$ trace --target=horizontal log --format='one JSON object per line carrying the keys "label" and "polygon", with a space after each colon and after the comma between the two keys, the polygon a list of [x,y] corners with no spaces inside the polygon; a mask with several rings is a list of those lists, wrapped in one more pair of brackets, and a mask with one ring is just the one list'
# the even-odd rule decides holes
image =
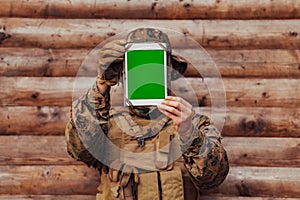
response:
{"label": "horizontal log", "polygon": [[13,165],[68,165],[79,165],[83,163],[77,162],[67,153],[66,140],[64,136],[0,136],[1,140],[0,142],[1,146],[0,148],[2,153],[0,157],[0,166]]}
{"label": "horizontal log", "polygon": [[223,144],[228,154],[229,160],[231,166],[254,166],[277,167],[283,167],[287,166],[300,168],[300,138],[265,138],[253,137],[249,138],[237,137],[225,137],[223,140]]}
{"label": "horizontal log", "polygon": [[209,0],[203,1],[199,0],[187,1],[169,0],[171,1],[159,1],[134,0],[124,1],[120,0],[116,1],[103,0],[71,1],[61,1],[57,0],[49,2],[42,2],[35,0],[27,1],[23,0],[17,3],[11,0],[5,0],[2,4],[0,11],[0,16],[11,17],[34,17],[38,18],[42,17],[75,18],[127,18],[134,19],[138,18],[163,19],[195,19],[199,18],[203,19],[242,19],[265,18],[269,19],[298,18],[300,17],[299,11],[297,12],[300,8],[299,2],[291,0],[283,1],[285,0],[269,1],[265,0],[261,1],[219,1]]}
{"label": "horizontal log", "polygon": [[[69,199],[76,200],[95,200],[95,195],[0,195],[0,200],[47,200],[51,199],[60,200],[71,200]],[[223,197],[213,196],[213,194],[210,195],[212,196],[201,196],[201,199],[206,200],[213,200],[211,199],[218,200],[270,200],[270,198],[268,197]],[[272,197],[272,200],[298,200],[298,198],[280,198]]]}
{"label": "horizontal log", "polygon": [[0,107],[0,121],[2,122],[0,125],[1,135],[63,135],[64,133],[65,127],[68,121],[70,115],[70,111],[71,107],[26,107],[20,106],[22,107]]}
{"label": "horizontal log", "polygon": [[[287,166],[295,168],[300,166],[300,154],[298,153],[300,148],[300,138],[277,138],[255,137],[251,138],[247,137],[224,137],[223,144],[227,152],[231,166],[253,166],[276,167],[283,167]],[[13,165],[79,165],[82,163],[74,161],[67,153],[65,136],[1,136],[0,145],[1,154],[0,159],[0,166]]]}
{"label": "horizontal log", "polygon": [[0,166],[0,193],[3,195],[15,194],[26,195],[79,195],[96,194],[99,183],[99,175],[96,170],[83,165],[82,166],[74,165],[61,166]]}
{"label": "horizontal log", "polygon": [[195,42],[188,41],[186,35],[190,36],[204,47],[232,49],[236,48],[241,49],[280,49],[284,48],[293,49],[299,49],[300,43],[300,38],[298,35],[300,32],[300,25],[299,20],[202,20],[114,20],[80,19],[38,19],[16,18],[0,18],[0,26],[3,28],[0,40],[0,47],[30,47],[53,48],[93,48],[106,39],[114,35],[139,27],[147,25],[147,26],[162,27],[176,31],[180,37],[170,37],[172,46],[177,47],[184,47],[188,48],[195,47]]}
{"label": "horizontal log", "polygon": [[[90,52],[86,49],[50,49],[28,48],[24,50],[24,48],[0,48],[0,76],[55,76],[63,76],[67,77],[82,76],[95,76],[96,72],[96,68],[94,65],[90,66],[81,64]],[[300,54],[299,50],[270,50],[266,49],[246,50],[219,50],[207,49],[208,54],[214,61],[222,77],[238,77],[285,78],[300,78]],[[204,57],[199,57],[199,52],[192,49],[173,49],[173,51],[181,55],[189,55],[189,58],[200,58],[193,64],[198,68],[194,68],[190,65],[185,75],[191,77],[212,77],[217,75],[212,73],[211,66],[211,62],[207,62]],[[79,68],[83,73],[78,73]]]}
{"label": "horizontal log", "polygon": [[299,190],[300,182],[299,176],[300,172],[300,168],[279,168],[247,167],[232,167],[225,181],[222,185],[215,189],[204,191],[202,193],[203,195],[207,195],[211,194],[221,196],[237,196],[252,197],[256,197],[297,198],[300,196]]}
{"label": "horizontal log", "polygon": [[[0,195],[0,200],[71,200],[69,199],[76,200],[95,200],[95,195]],[[257,199],[259,200],[261,200],[262,199]],[[255,200],[257,200],[256,199],[252,199]]]}
{"label": "horizontal log", "polygon": [[[70,165],[68,166],[0,166],[0,193],[3,195],[45,195],[43,194],[52,195],[78,195],[87,194],[91,195],[95,194],[98,181],[97,172],[84,166],[74,166]],[[300,168],[271,168],[249,167],[232,167],[227,178],[219,188],[204,192],[203,195],[214,194],[214,195],[235,196],[272,197],[286,197],[291,198],[298,197],[300,194],[299,188],[300,172]]]}
{"label": "horizontal log", "polygon": [[[201,106],[210,106],[213,100],[214,106],[218,106],[218,103],[224,103],[223,86],[223,81],[225,86],[227,106],[248,107],[254,106],[257,107],[286,107],[299,108],[300,102],[299,89],[300,79],[256,79],[224,78],[222,83],[221,79],[211,78],[207,78],[203,79],[197,78],[188,78],[184,79],[179,79],[173,82],[172,92],[185,98],[195,105],[198,104]],[[92,85],[95,80],[94,78],[52,78],[20,77],[0,77],[0,84],[3,88],[0,94],[0,106],[12,105],[31,106],[70,106],[73,97],[77,98],[80,94],[84,94],[88,88]],[[121,85],[115,86],[112,92],[112,105],[122,104],[123,100]],[[73,94],[73,83],[76,89]]]}
{"label": "horizontal log", "polygon": [[[246,197],[238,196],[240,197],[235,197],[229,196],[231,197],[225,197],[213,196],[213,194],[210,195],[212,196],[209,196],[201,195],[201,199],[204,200],[213,200],[211,199],[216,200],[270,200],[270,197]],[[272,197],[272,200],[298,200],[298,198],[280,198]]]}
{"label": "horizontal log", "polygon": [[[271,107],[269,108],[253,107],[255,108],[247,107],[227,107],[225,122],[222,132],[223,136],[271,137],[300,137],[299,126],[299,118],[300,108],[275,108]],[[70,107],[26,107],[24,106],[18,107],[12,106],[14,107],[0,107],[0,125],[1,135],[63,135],[69,116]],[[198,112],[209,116],[211,113],[211,109],[207,107],[202,107]],[[217,116],[221,116],[221,110],[216,110],[214,114]]]}

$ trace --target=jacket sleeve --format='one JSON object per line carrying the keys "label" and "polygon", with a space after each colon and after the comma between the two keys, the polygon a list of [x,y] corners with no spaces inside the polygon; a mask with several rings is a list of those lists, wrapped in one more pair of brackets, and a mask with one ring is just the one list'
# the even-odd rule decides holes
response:
{"label": "jacket sleeve", "polygon": [[185,167],[188,171],[192,181],[198,190],[203,190],[212,188],[217,186],[221,184],[225,179],[228,173],[229,169],[229,164],[226,152],[221,143],[221,136],[219,132],[210,122],[209,118],[203,115],[194,114],[196,115],[193,118],[193,132],[191,137],[190,142],[180,145],[183,152],[184,164]]}
{"label": "jacket sleeve", "polygon": [[76,100],[72,102],[72,106],[70,114],[70,119],[66,126],[65,132],[67,147],[67,152],[76,160],[81,161],[90,166],[100,169],[102,165],[100,161],[99,156],[103,155],[104,148],[104,141],[103,139],[107,133],[108,118],[110,105],[109,102],[109,96],[110,88],[103,94],[100,93],[97,87],[97,82],[87,91],[87,93]]}

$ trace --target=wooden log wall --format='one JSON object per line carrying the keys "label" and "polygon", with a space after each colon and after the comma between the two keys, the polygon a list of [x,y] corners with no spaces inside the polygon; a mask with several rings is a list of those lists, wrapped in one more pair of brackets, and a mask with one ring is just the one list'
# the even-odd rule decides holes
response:
{"label": "wooden log wall", "polygon": [[[202,199],[228,200],[233,199],[249,200],[282,199],[295,200],[300,198],[300,17],[300,0],[250,0],[246,1],[200,0],[157,0],[151,1],[141,0],[91,1],[55,0],[51,1],[25,0],[2,0],[0,8],[0,150],[0,199],[54,199],[63,200],[67,199],[82,200],[94,199],[99,179],[96,171],[72,160],[67,154],[64,133],[64,128],[68,119],[75,77],[81,63],[90,50],[105,39],[126,30],[144,25],[170,28],[192,37],[207,50],[215,62],[222,76],[226,90],[227,114],[222,132],[224,145],[227,150],[231,165],[230,173],[224,183],[218,188],[203,192]],[[207,90],[204,86],[197,91],[198,103],[201,107],[200,111],[205,114],[210,112],[211,99]],[[185,75],[192,86],[204,81],[196,70],[190,69]],[[179,40],[175,47],[192,55],[195,50],[184,48]],[[85,79],[92,80],[94,75],[94,69],[87,69]],[[204,79],[213,81],[215,77],[206,69]],[[180,87],[176,90],[185,91],[187,99],[191,96],[190,92]]]}

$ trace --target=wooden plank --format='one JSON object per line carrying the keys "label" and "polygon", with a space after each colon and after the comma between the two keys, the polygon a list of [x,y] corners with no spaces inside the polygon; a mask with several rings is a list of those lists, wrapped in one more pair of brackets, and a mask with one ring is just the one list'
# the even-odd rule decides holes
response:
{"label": "wooden plank", "polygon": [[[92,195],[96,193],[96,188],[98,184],[98,176],[96,171],[85,166],[74,166],[70,165],[68,166],[0,166],[0,193],[3,195],[57,195]],[[203,195],[211,195],[236,196],[273,197],[279,198],[282,197],[294,198],[299,197],[300,193],[299,189],[300,181],[300,168],[281,168],[243,167],[231,167],[230,171],[228,176],[222,185],[216,189],[203,192]]]}
{"label": "wooden plank", "polygon": [[229,1],[219,1],[209,0],[203,1],[199,0],[187,1],[179,1],[175,0],[163,1],[129,0],[129,1],[122,0],[112,1],[107,0],[65,1],[56,0],[49,2],[42,2],[35,0],[28,1],[24,0],[18,2],[10,0],[5,0],[2,4],[0,11],[0,16],[11,17],[38,17],[77,18],[127,18],[134,19],[139,18],[162,19],[195,19],[199,18],[203,19],[249,19],[266,18],[271,19],[296,18],[300,17],[298,10],[300,9],[300,5],[298,1],[290,0],[285,0],[269,1],[265,0],[261,1],[241,1],[237,0]]}
{"label": "wooden plank", "polygon": [[[81,65],[83,61],[89,53],[89,49],[50,49],[28,48],[24,50],[24,48],[0,48],[0,76],[59,76],[72,77],[76,76],[79,69],[83,71],[82,75],[89,76],[94,76],[96,73],[96,68],[93,64],[90,68],[86,65]],[[206,49],[209,55],[215,63],[222,77],[239,77],[284,78],[300,78],[300,54],[299,50],[286,50],[282,49],[276,50],[261,49],[249,50],[222,50]],[[211,77],[216,76],[211,73],[211,62],[207,62],[207,59],[199,57],[199,52],[192,49],[173,49],[173,51],[182,55],[188,55],[199,59],[194,63],[198,70],[197,70],[190,65],[185,75],[189,77],[199,77],[200,75],[204,77]]]}
{"label": "wooden plank", "polygon": [[[47,200],[51,199],[56,200],[71,200],[69,199],[76,200],[95,200],[95,195],[0,195],[0,200]],[[270,198],[268,197],[223,197],[213,196],[213,194],[210,196],[201,196],[201,199],[206,200],[254,200],[270,200]],[[272,200],[298,200],[298,198],[280,198],[272,197]]]}
{"label": "wooden plank", "polygon": [[[300,110],[297,108],[276,108],[272,107],[268,108],[260,107],[227,107],[227,112],[225,120],[225,124],[222,133],[225,136],[247,136],[254,137],[258,136],[269,137],[300,137],[299,127],[300,129],[299,122],[300,118],[299,116]],[[202,110],[209,115],[210,112]]]}
{"label": "wooden plank", "polygon": [[99,184],[99,175],[96,170],[83,165],[82,166],[74,165],[68,165],[66,166],[0,166],[0,194],[5,195],[15,194],[24,195],[42,195],[46,194],[49,195],[88,195],[96,194],[97,190],[96,189]]}
{"label": "wooden plank", "polygon": [[[231,197],[233,196],[227,197],[223,197],[213,196],[213,194],[210,195],[212,196],[206,196],[202,195],[201,198],[203,200],[213,200],[211,199],[216,200],[270,200],[270,198],[271,197]],[[271,199],[274,200],[297,200],[300,198],[280,198],[272,197]]]}
{"label": "wooden plank", "polygon": [[67,153],[66,140],[64,136],[0,136],[1,139],[0,144],[1,153],[0,160],[0,165],[4,166],[11,165],[79,165],[83,162],[77,162]]}
{"label": "wooden plank", "polygon": [[[69,199],[76,200],[95,200],[95,195],[57,195],[53,194],[55,195],[0,195],[0,200],[71,200]],[[254,200],[256,200],[255,198]]]}
{"label": "wooden plank", "polygon": [[276,168],[270,167],[266,168],[260,167],[231,167],[230,171],[226,179],[222,185],[215,189],[204,191],[201,193],[204,195],[229,196],[257,197],[295,198],[298,198],[300,195],[299,186],[300,188],[300,168]]}
{"label": "wooden plank", "polygon": [[[224,136],[271,137],[300,137],[299,126],[299,117],[300,109],[298,108],[248,107],[227,107],[224,126],[221,134]],[[9,107],[0,107],[0,125],[1,135],[63,135],[66,124],[69,118],[70,106],[66,107],[40,107],[13,106]],[[199,113],[204,114],[208,116],[211,115],[211,109],[208,107],[201,107]],[[216,116],[220,116],[222,110],[214,110]]]}
{"label": "wooden plank", "polygon": [[[276,167],[283,167],[288,166],[292,168],[300,167],[300,156],[299,152],[300,144],[300,138],[277,138],[255,137],[251,138],[247,137],[224,137],[223,144],[227,152],[231,166],[253,166]],[[1,136],[0,145],[1,154],[0,159],[0,166],[13,165],[80,165],[82,162],[76,162],[67,154],[66,141],[65,136]]]}
{"label": "wooden plank", "polygon": [[22,106],[20,107],[0,107],[0,119],[1,123],[0,125],[1,135],[63,135],[64,133],[65,127],[68,121],[70,114],[70,107],[26,107]]}
{"label": "wooden plank", "polygon": [[277,167],[283,167],[287,166],[292,167],[300,167],[300,138],[265,138],[253,137],[249,138],[237,137],[225,137],[223,140],[223,145],[227,151],[231,167],[232,166],[254,166]]}
{"label": "wooden plank", "polygon": [[[39,19],[17,18],[0,18],[0,24],[3,28],[0,40],[1,42],[1,47],[30,47],[53,48],[93,48],[102,41],[112,36],[129,30],[137,27],[146,26],[163,27],[168,29],[172,29],[184,35],[189,35],[204,47],[208,47],[226,49],[270,49],[299,49],[300,43],[300,37],[297,37],[300,30],[300,25],[299,20],[203,20],[120,20],[86,19]],[[187,43],[186,37],[178,38],[173,37],[172,44],[175,47],[184,47],[188,48],[196,44],[191,42]]]}
{"label": "wooden plank", "polygon": [[[211,99],[215,102],[224,102],[222,92],[223,82],[225,86],[227,106],[248,107],[254,106],[257,107],[284,107],[299,108],[300,104],[300,86],[300,79],[256,79],[224,78],[222,84],[222,80],[214,78],[207,78],[203,79],[197,78],[188,78],[184,79],[179,79],[173,82],[171,90],[176,94],[182,96],[188,100],[194,105],[198,103],[201,106],[211,106]],[[47,78],[25,77],[0,77],[0,84],[3,88],[0,94],[0,106],[12,105],[31,106],[70,106],[73,97],[77,98],[80,94],[84,94],[88,88],[92,85],[95,80],[94,78]],[[120,105],[123,103],[121,84],[112,90],[113,105]],[[76,89],[73,94],[73,84],[75,84]]]}
{"label": "wooden plank", "polygon": [[[81,64],[85,57],[89,53],[89,49],[68,49],[60,50],[52,49],[26,48],[0,48],[0,76],[68,76],[76,76],[78,70]],[[96,68],[94,65],[94,70],[87,68],[86,76],[94,76]]]}

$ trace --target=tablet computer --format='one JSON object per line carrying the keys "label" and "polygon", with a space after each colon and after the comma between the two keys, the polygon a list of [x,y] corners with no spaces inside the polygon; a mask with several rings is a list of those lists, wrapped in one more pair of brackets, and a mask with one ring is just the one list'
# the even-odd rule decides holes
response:
{"label": "tablet computer", "polygon": [[130,105],[136,106],[149,105],[158,105],[167,96],[168,86],[167,78],[168,74],[167,63],[167,54],[165,48],[165,44],[161,43],[131,43],[126,45],[125,60],[124,81],[125,105],[129,106]]}

